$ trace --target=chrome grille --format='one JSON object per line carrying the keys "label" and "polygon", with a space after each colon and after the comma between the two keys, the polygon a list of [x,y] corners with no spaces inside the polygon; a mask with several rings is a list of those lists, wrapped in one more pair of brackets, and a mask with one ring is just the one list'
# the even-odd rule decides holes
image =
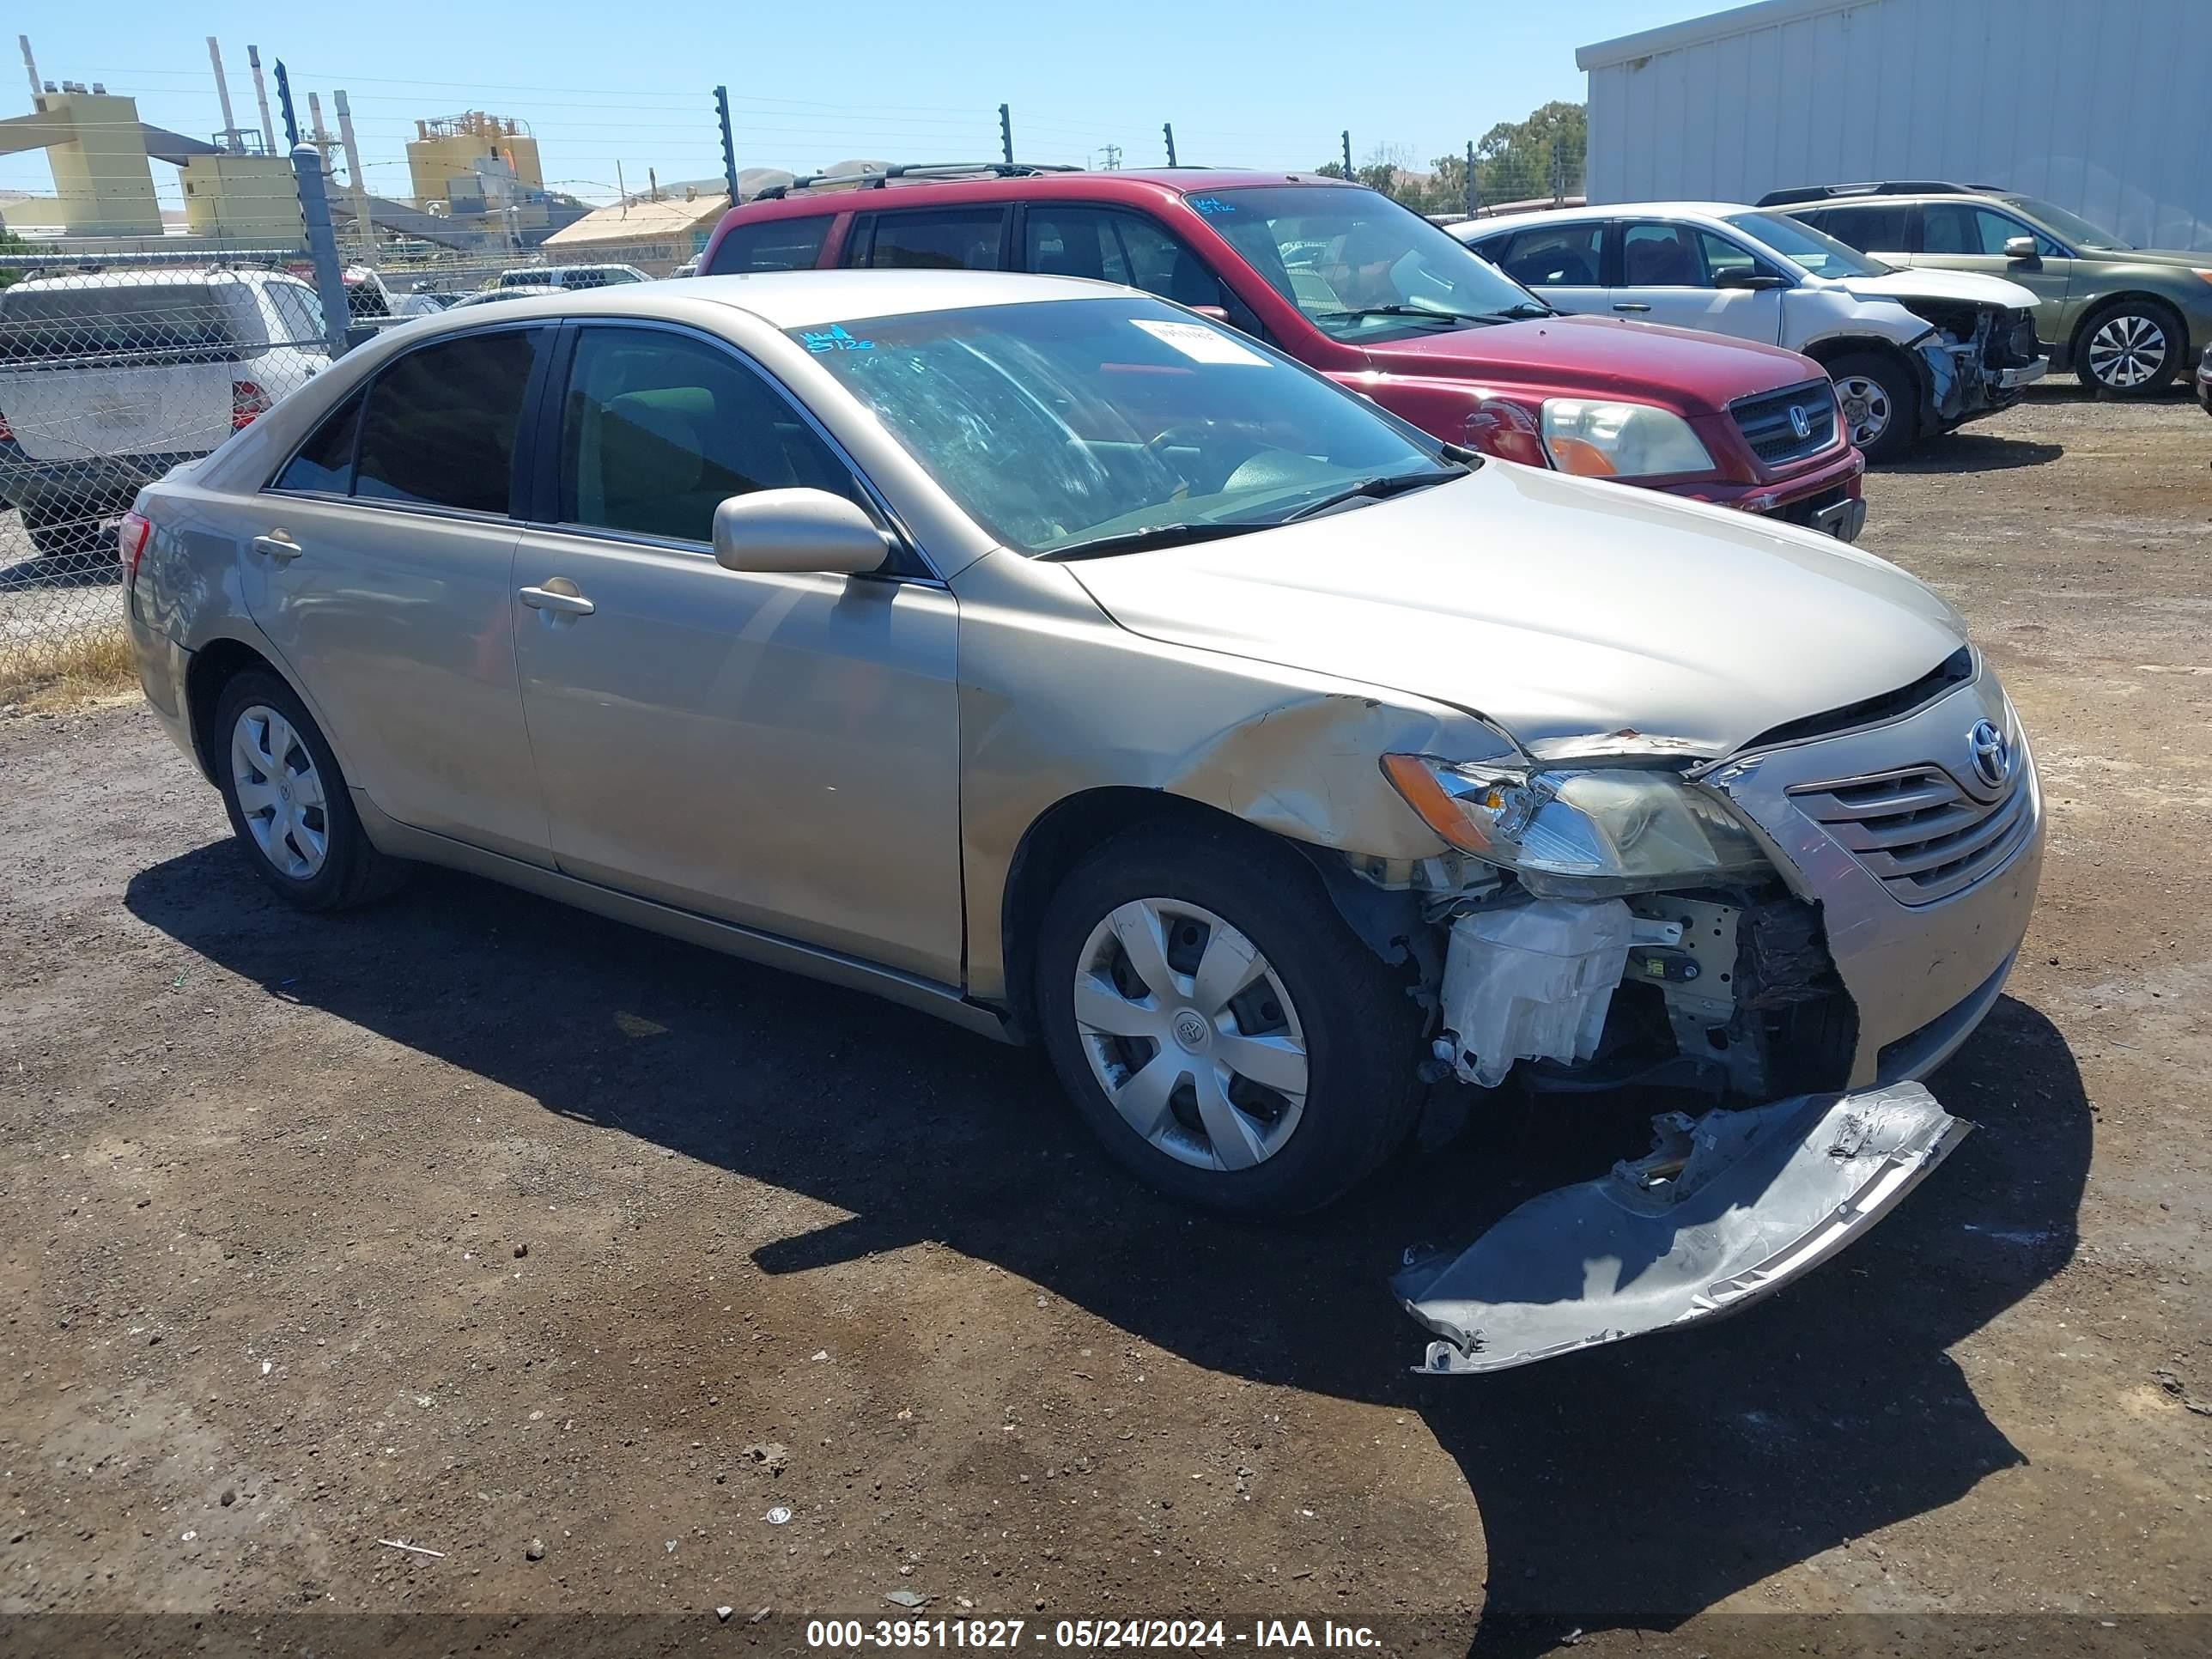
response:
{"label": "chrome grille", "polygon": [[[1771,467],[1808,456],[1830,447],[1835,440],[1837,407],[1831,383],[1818,380],[1741,399],[1730,405],[1730,412],[1759,463]],[[1808,425],[1808,435],[1799,438],[1790,411],[1794,408],[1801,411]]]}
{"label": "chrome grille", "polygon": [[1820,823],[1899,901],[1909,905],[1925,905],[1951,896],[2002,867],[2027,838],[2033,822],[2031,792],[2019,770],[1996,801],[1976,799],[1941,768],[1922,766],[1846,781],[1802,787],[1790,792],[1799,809]]}

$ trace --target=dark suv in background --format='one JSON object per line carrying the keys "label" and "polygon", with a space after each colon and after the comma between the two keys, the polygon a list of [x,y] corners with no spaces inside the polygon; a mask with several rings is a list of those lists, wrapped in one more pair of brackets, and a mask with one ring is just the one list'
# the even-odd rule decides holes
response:
{"label": "dark suv in background", "polygon": [[1903,181],[1793,188],[1767,193],[1758,205],[1779,208],[1836,240],[1895,265],[1986,272],[2020,283],[2038,295],[2037,331],[2056,372],[2071,368],[2088,388],[2118,398],[2154,396],[2212,343],[2212,252],[2140,249],[2052,204],[1993,186]]}
{"label": "dark suv in background", "polygon": [[994,269],[1097,279],[1139,288],[1233,325],[1443,440],[1507,459],[1759,513],[1851,540],[1863,526],[1863,459],[1849,442],[1825,371],[1799,354],[1706,334],[1558,313],[1428,221],[1370,189],[1314,174],[1181,169],[1111,172],[963,164],[802,179],[726,212],[699,261],[702,276],[818,267]]}

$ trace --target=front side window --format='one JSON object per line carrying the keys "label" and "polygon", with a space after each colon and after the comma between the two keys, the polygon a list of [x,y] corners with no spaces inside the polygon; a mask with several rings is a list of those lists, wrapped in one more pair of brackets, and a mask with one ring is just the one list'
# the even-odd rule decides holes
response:
{"label": "front side window", "polygon": [[859,500],[848,471],[788,403],[726,348],[668,331],[600,326],[580,333],[562,404],[559,515],[563,523],[702,544],[710,542],[715,507],[726,497],[766,489],[817,487]]}
{"label": "front side window", "polygon": [[994,205],[974,209],[876,216],[867,254],[857,262],[874,268],[913,269],[996,270],[1000,265],[1005,210]]}
{"label": "front side window", "polygon": [[552,335],[548,328],[480,332],[425,346],[400,357],[379,372],[369,391],[360,444],[355,494],[359,497],[504,515],[509,511],[514,453],[533,366]]}
{"label": "front side window", "polygon": [[[2017,196],[2003,198],[2049,227],[2051,231],[2074,242],[2078,247],[2100,252],[2121,252],[2132,251],[2132,246],[2118,238],[2113,233],[2051,204],[2031,197]],[[2064,250],[2053,247],[2053,253],[2063,258]]]}
{"label": "front side window", "polygon": [[1631,288],[1671,287],[1706,288],[1714,286],[1706,271],[1700,246],[1701,234],[1691,227],[1656,222],[1627,224],[1623,233],[1622,252],[1625,285]]}
{"label": "front side window", "polygon": [[1229,330],[1133,295],[942,311],[792,331],[792,334],[989,535],[1022,553],[1072,556],[1091,546],[1120,551],[1122,539],[1165,532],[1202,537],[1271,526],[1346,493],[1380,493],[1444,481],[1462,472],[1432,441],[1364,401]]}
{"label": "front side window", "polygon": [[1549,313],[1540,301],[1440,228],[1377,192],[1353,186],[1309,185],[1193,191],[1188,203],[1267,284],[1330,337],[1352,343],[1376,342]]}
{"label": "front side window", "polygon": [[1969,202],[1927,203],[1923,209],[1923,252],[1931,254],[1972,255],[1996,258],[2004,256],[2006,241],[2017,237],[2033,236],[2039,257],[2059,257],[2062,250],[2050,237],[2036,234],[2031,227],[2008,216]]}
{"label": "front side window", "polygon": [[816,266],[833,218],[830,215],[759,220],[733,226],[717,246],[707,274],[720,275],[757,271],[804,270]]}
{"label": "front side window", "polygon": [[1091,278],[1133,286],[1188,307],[1228,307],[1233,297],[1195,252],[1164,227],[1142,215],[1126,210],[1039,204],[1027,209],[1024,237],[1025,269],[1036,273]]}

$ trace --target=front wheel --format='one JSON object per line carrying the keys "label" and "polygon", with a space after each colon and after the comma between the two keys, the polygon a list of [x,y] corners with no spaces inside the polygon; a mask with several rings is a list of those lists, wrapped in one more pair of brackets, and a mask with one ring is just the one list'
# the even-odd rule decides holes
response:
{"label": "front wheel", "polygon": [[1907,371],[1887,357],[1873,352],[1855,352],[1838,356],[1827,366],[1842,409],[1847,434],[1869,461],[1890,461],[1910,449],[1917,435],[1917,402]]}
{"label": "front wheel", "polygon": [[216,702],[217,780],[232,825],[258,873],[278,895],[305,911],[331,910],[368,902],[392,890],[404,876],[406,866],[376,851],[362,829],[338,763],[304,704],[284,682],[267,672],[249,671],[228,682]]}
{"label": "front wheel", "polygon": [[2120,399],[2144,398],[2160,392],[2171,382],[2181,365],[2185,337],[2175,319],[2156,305],[2135,301],[2118,301],[2093,314],[2082,329],[2078,377],[2089,391]]}
{"label": "front wheel", "polygon": [[1062,1083],[1110,1154],[1155,1187],[1191,1202],[1245,1214],[1292,1214],[1316,1208],[1344,1193],[1400,1145],[1412,1125],[1419,1053],[1420,1018],[1401,981],[1342,922],[1314,871],[1290,849],[1219,833],[1136,830],[1104,845],[1068,875],[1048,907],[1036,956],[1035,1002],[1045,1045]]}

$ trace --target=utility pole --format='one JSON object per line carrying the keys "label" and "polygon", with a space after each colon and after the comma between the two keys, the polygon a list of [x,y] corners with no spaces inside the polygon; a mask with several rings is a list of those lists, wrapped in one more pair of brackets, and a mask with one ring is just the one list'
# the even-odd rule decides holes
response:
{"label": "utility pole", "polygon": [[1121,163],[1121,148],[1116,144],[1108,143],[1103,147],[1103,170],[1118,170]]}
{"label": "utility pole", "polygon": [[1353,177],[1351,149],[1348,129],[1340,133],[1343,175],[1347,180]]}
{"label": "utility pole", "polygon": [[727,91],[726,86],[716,86],[715,97],[723,159],[725,183],[732,207],[737,206],[738,198],[738,185]]}
{"label": "utility pole", "polygon": [[1475,171],[1475,147],[1471,138],[1467,143],[1465,154],[1464,198],[1464,210],[1471,218],[1477,214],[1480,204],[1480,196]]}
{"label": "utility pole", "polygon": [[363,169],[356,137],[346,91],[340,89],[334,92],[334,103],[341,143],[347,162],[354,217],[354,229],[364,263],[373,264],[375,246],[374,228]]}
{"label": "utility pole", "polygon": [[287,137],[288,147],[296,149],[301,139],[286,67],[281,60],[276,60],[274,67],[281,111]]}
{"label": "utility pole", "polygon": [[1164,123],[1162,131],[1164,137],[1168,167],[1173,168],[1178,167],[1175,138],[1171,123]]}
{"label": "utility pole", "polygon": [[1005,102],[998,106],[1003,157],[1006,164],[1010,167],[1013,165],[1014,156],[1011,125],[1010,106]]}

